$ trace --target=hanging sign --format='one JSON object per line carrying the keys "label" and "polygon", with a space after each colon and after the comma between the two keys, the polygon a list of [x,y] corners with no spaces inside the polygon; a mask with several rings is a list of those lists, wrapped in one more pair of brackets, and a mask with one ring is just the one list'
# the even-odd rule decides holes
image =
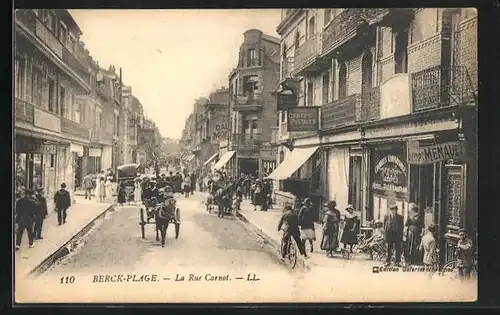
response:
{"label": "hanging sign", "polygon": [[445,161],[450,159],[454,159],[463,160],[466,154],[466,150],[465,143],[460,141],[456,141],[421,147],[417,146],[408,146],[408,160],[410,164],[422,165],[423,164],[430,164],[441,161]]}
{"label": "hanging sign", "polygon": [[287,110],[287,121],[288,119],[287,127],[287,131],[292,132],[298,132],[317,131],[319,126],[319,107],[295,107]]}
{"label": "hanging sign", "polygon": [[102,152],[101,148],[89,148],[89,155],[87,156],[92,157],[100,157],[102,153]]}
{"label": "hanging sign", "polygon": [[374,150],[373,155],[373,160],[374,162],[372,170],[372,187],[373,189],[386,194],[389,192],[406,194],[408,191],[407,185],[408,177],[408,172],[406,159],[404,150],[399,149],[399,146],[385,150]]}

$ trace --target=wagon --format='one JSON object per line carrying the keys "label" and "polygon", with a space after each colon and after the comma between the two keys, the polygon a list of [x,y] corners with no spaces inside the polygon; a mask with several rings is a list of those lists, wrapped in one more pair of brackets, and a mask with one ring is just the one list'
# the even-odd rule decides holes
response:
{"label": "wagon", "polygon": [[123,183],[125,191],[126,201],[129,202],[134,200],[135,180],[137,175],[140,171],[140,164],[125,164],[117,167],[117,183],[119,188]]}
{"label": "wagon", "polygon": [[154,224],[156,233],[156,240],[159,241],[159,231],[161,234],[161,238],[162,246],[164,246],[166,236],[166,232],[169,224],[174,224],[175,228],[175,238],[178,238],[180,230],[180,210],[177,206],[175,198],[173,197],[168,197],[164,200],[158,201],[155,197],[143,201],[144,206],[140,208],[140,223],[142,238],[145,239],[145,226],[148,224]]}

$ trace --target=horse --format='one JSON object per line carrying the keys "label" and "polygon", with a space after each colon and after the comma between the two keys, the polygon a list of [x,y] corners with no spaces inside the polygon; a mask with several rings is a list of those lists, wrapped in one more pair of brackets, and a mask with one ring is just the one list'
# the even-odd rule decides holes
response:
{"label": "horse", "polygon": [[[174,198],[169,198],[159,205],[155,210],[156,237],[156,240],[159,241],[161,235],[161,246],[164,247],[165,245],[167,229],[170,222],[174,214],[176,207],[176,202]],[[178,236],[178,229],[176,224],[176,239]]]}

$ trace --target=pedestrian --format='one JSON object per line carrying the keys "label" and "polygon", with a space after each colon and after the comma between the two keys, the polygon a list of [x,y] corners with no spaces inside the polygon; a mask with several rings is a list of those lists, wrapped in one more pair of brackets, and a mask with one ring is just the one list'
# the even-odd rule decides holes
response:
{"label": "pedestrian", "polygon": [[98,200],[101,202],[103,202],[103,196],[101,196],[101,192],[104,196],[104,182],[103,180],[99,175],[96,179],[96,181],[94,193],[96,198],[100,198]]}
{"label": "pedestrian", "polygon": [[341,241],[345,250],[348,244],[350,246],[349,250],[352,254],[353,250],[353,245],[357,245],[357,227],[359,219],[355,213],[353,205],[347,205],[346,212],[344,216],[344,224]]}
{"label": "pedestrian", "polygon": [[254,211],[258,210],[257,209],[257,206],[260,206],[262,208],[263,203],[262,192],[262,187],[261,183],[259,179],[258,179],[255,181],[253,195],[253,200],[252,202],[254,206]]}
{"label": "pedestrian", "polygon": [[333,257],[333,253],[337,250],[339,243],[339,225],[341,216],[340,212],[336,207],[336,201],[332,201],[324,205],[327,210],[324,217],[323,222],[323,233],[322,240],[320,245],[321,249],[326,251],[326,257]]}
{"label": "pedestrian", "polygon": [[297,244],[300,254],[304,256],[304,257],[308,257],[303,243],[300,238],[299,221],[297,213],[293,209],[290,205],[287,205],[284,210],[285,210],[278,224],[278,232],[283,228],[283,238],[281,252],[282,254],[281,259],[284,259],[288,253],[288,243],[291,236]]}
{"label": "pedestrian", "polygon": [[315,221],[314,217],[314,213],[312,203],[310,199],[306,198],[303,205],[300,210],[298,215],[301,228],[301,237],[305,247],[306,240],[310,245],[312,254],[314,247],[314,242],[316,239],[314,221]]}
{"label": "pedestrian", "polygon": [[142,189],[141,180],[139,177],[135,179],[135,180],[134,199],[135,203],[140,205],[141,204],[142,196]]}
{"label": "pedestrian", "polygon": [[472,240],[468,237],[466,229],[459,229],[459,235],[460,239],[458,240],[457,245],[455,252],[457,259],[457,266],[459,273],[460,279],[469,279],[471,272],[473,264],[473,245]]}
{"label": "pedestrian", "polygon": [[57,213],[58,224],[60,225],[66,223],[67,213],[67,209],[70,207],[71,203],[70,194],[66,189],[66,184],[62,183],[60,187],[62,188],[54,194],[54,202]]}
{"label": "pedestrian", "polygon": [[104,185],[105,195],[107,197],[105,197],[108,203],[113,203],[113,188],[112,177],[110,176],[108,176]]}
{"label": "pedestrian", "polygon": [[126,201],[126,197],[125,186],[123,182],[122,181],[119,185],[117,193],[117,199],[120,206],[124,206],[123,205]]}
{"label": "pedestrian", "polygon": [[186,173],[184,176],[183,184],[183,188],[185,196],[185,198],[188,198],[190,193],[191,187],[191,180],[190,176]]}
{"label": "pedestrian", "polygon": [[196,187],[197,177],[195,173],[196,172],[191,172],[190,177],[191,181],[190,190],[190,194],[193,195]]}
{"label": "pedestrian", "polygon": [[411,204],[409,213],[408,218],[405,224],[406,228],[406,232],[405,234],[406,238],[405,247],[405,258],[407,258],[409,264],[414,265],[418,265],[422,263],[422,259],[421,252],[419,249],[421,239],[422,229],[421,218],[419,214],[419,207],[415,204]]}
{"label": "pedestrian", "polygon": [[435,272],[438,261],[437,260],[437,247],[436,240],[434,236],[436,229],[432,223],[427,229],[427,231],[424,236],[423,236],[419,245],[419,249],[423,254],[423,263],[427,272],[428,272],[429,278],[432,278],[433,273]]}
{"label": "pedestrian", "polygon": [[22,237],[26,229],[29,241],[29,247],[32,248],[34,247],[34,236],[33,229],[34,223],[39,205],[37,203],[31,189],[26,189],[23,196],[16,202],[16,222],[18,225],[16,236],[16,250],[19,250],[22,242]]}
{"label": "pedestrian", "polygon": [[34,228],[34,238],[39,240],[44,238],[42,236],[42,232],[43,222],[44,220],[48,214],[48,210],[47,203],[46,199],[44,195],[44,188],[42,187],[37,188],[37,189],[35,197],[38,204],[38,207],[35,219]]}
{"label": "pedestrian", "polygon": [[384,216],[384,224],[385,238],[387,245],[387,253],[385,266],[391,265],[392,253],[394,249],[395,252],[395,263],[397,267],[401,265],[401,249],[403,234],[404,227],[403,220],[403,216],[397,213],[398,207],[396,203],[392,202],[389,207],[390,212]]}
{"label": "pedestrian", "polygon": [[91,173],[89,173],[84,177],[83,182],[83,183],[85,191],[85,198],[86,200],[88,196],[89,201],[90,200],[91,200],[93,185],[93,177]]}
{"label": "pedestrian", "polygon": [[271,199],[271,187],[268,181],[266,180],[264,180],[262,184],[262,201],[261,210],[263,211],[267,211],[269,208],[270,204],[269,200]]}

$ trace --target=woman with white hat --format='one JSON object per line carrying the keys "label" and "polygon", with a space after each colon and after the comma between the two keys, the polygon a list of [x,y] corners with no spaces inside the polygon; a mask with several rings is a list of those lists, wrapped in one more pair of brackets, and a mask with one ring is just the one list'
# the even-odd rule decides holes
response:
{"label": "woman with white hat", "polygon": [[112,176],[108,176],[106,181],[105,184],[104,183],[106,194],[105,192],[106,197],[106,201],[108,202],[112,202],[113,194],[113,189]]}

